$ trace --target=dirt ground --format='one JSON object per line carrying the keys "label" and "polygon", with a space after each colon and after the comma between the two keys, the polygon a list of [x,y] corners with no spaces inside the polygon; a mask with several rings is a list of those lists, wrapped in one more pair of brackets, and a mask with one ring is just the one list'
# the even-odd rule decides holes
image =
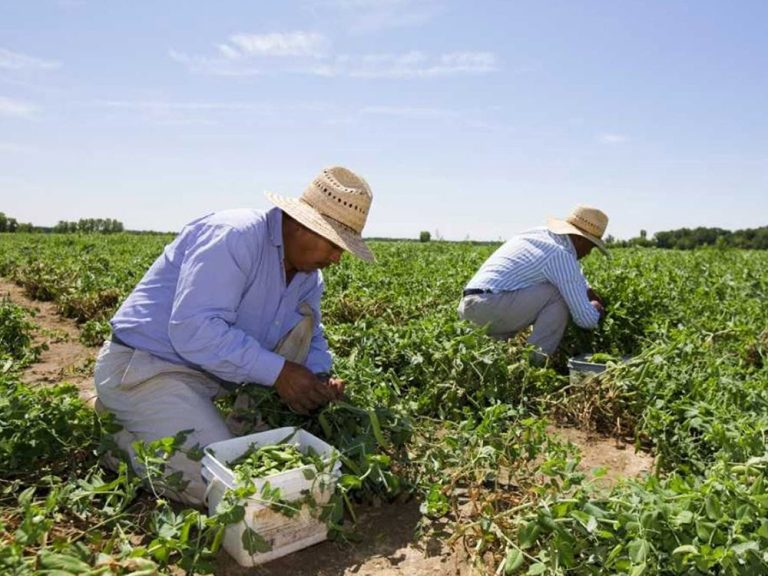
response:
{"label": "dirt ground", "polygon": [[[581,456],[580,469],[598,486],[609,488],[622,478],[639,477],[652,472],[655,464],[654,459],[651,455],[641,451],[637,451],[634,446],[623,441],[590,433],[574,428],[566,428],[552,425],[548,429],[548,433],[556,435],[578,446]],[[596,478],[592,472],[605,467],[604,475]]]}
{"label": "dirt ground", "polygon": [[[241,568],[223,550],[217,559],[216,574],[226,576],[253,574],[268,576],[282,576],[288,574],[299,576],[418,576],[466,576],[487,572],[483,569],[474,569],[463,550],[448,550],[441,542],[419,542],[414,532],[420,515],[418,502],[411,502],[359,507],[357,532],[361,538],[359,542],[347,543],[324,542],[255,568]],[[43,352],[39,361],[24,373],[23,380],[30,385],[50,385],[64,381],[75,383],[85,401],[92,402],[95,397],[92,381],[92,371],[98,348],[84,346],[78,341],[79,331],[74,321],[60,317],[54,303],[33,301],[25,296],[22,289],[5,279],[0,278],[0,297],[8,295],[14,303],[36,312],[34,323],[38,326],[37,343],[46,342],[49,350]],[[636,452],[633,446],[616,440],[587,434],[577,429],[551,426],[549,431],[577,445],[582,453],[581,469],[589,476],[594,469],[607,467],[607,473],[595,482],[609,486],[621,477],[633,477],[652,470],[653,460],[651,456]]]}
{"label": "dirt ground", "polygon": [[98,351],[98,347],[86,347],[79,340],[79,329],[74,321],[60,316],[54,303],[31,300],[24,293],[23,289],[4,278],[0,278],[0,297],[9,297],[12,302],[34,313],[32,321],[37,327],[35,338],[36,344],[46,344],[49,348],[42,352],[39,361],[28,368],[21,377],[24,382],[31,385],[52,385],[65,381],[75,384],[80,391],[81,397],[87,402],[96,397],[92,382],[92,369]]}

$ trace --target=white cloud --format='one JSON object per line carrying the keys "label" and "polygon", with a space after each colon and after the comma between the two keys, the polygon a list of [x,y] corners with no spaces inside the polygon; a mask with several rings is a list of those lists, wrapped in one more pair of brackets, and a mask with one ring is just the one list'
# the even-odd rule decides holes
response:
{"label": "white cloud", "polygon": [[30,118],[37,112],[37,108],[30,104],[23,102],[2,97],[0,97],[0,117],[4,116],[8,117],[23,118]]}
{"label": "white cloud", "polygon": [[497,70],[495,54],[487,52],[461,52],[430,56],[418,51],[399,54],[376,54],[359,56],[343,55],[337,56],[332,64],[324,64],[310,69],[313,74],[329,76],[346,76],[364,78],[420,78],[474,74],[484,74]]}
{"label": "white cloud", "polygon": [[320,33],[298,31],[286,33],[252,34],[236,34],[230,37],[230,44],[223,44],[218,47],[224,58],[237,59],[245,57],[272,56],[300,56],[321,57],[327,50],[328,40]]}
{"label": "white cloud", "polygon": [[50,61],[32,57],[3,48],[0,48],[0,69],[13,70],[39,70],[52,69],[60,67],[59,62]]}
{"label": "white cloud", "polygon": [[626,135],[622,134],[614,133],[603,133],[598,136],[598,140],[603,143],[610,144],[618,144],[623,143],[629,141],[629,139]]}
{"label": "white cloud", "polygon": [[287,59],[293,62],[297,59],[309,58],[314,59],[321,58],[325,55],[329,43],[322,34],[311,32],[290,32],[288,33],[252,34],[236,34],[229,37],[228,42],[217,45],[218,54],[212,57],[191,55],[175,50],[170,50],[169,55],[171,59],[183,65],[191,72],[219,76],[252,76],[259,75],[270,68],[271,59],[278,58]]}
{"label": "white cloud", "polygon": [[359,55],[331,53],[329,40],[321,34],[313,32],[290,32],[263,34],[237,34],[230,36],[227,42],[217,45],[218,54],[212,56],[196,56],[173,50],[169,52],[170,58],[184,65],[190,72],[226,76],[247,76],[260,74],[284,72],[322,76],[339,76],[363,78],[420,78],[489,73],[498,69],[495,53],[484,51],[461,51],[432,55],[417,51],[398,53],[366,54]]}
{"label": "white cloud", "polygon": [[193,56],[174,50],[170,50],[169,55],[171,59],[185,66],[189,72],[217,76],[230,76],[237,77],[258,75],[262,73],[259,67],[255,67],[252,63],[240,62],[235,59],[230,57],[218,58],[211,58],[199,56]]}

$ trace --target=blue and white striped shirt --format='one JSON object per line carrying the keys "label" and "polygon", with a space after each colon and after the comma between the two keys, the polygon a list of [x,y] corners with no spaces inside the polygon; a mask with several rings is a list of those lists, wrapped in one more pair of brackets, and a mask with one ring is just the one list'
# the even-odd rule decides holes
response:
{"label": "blue and white striped shirt", "polygon": [[265,212],[246,210],[229,210],[205,216],[187,225],[172,243],[167,246],[117,312],[111,322],[114,333],[129,346],[146,351],[165,360],[203,370],[229,382],[273,385],[286,360],[272,351],[282,337],[303,318],[298,308],[303,301],[309,304],[316,319],[306,367],[315,373],[331,371],[331,358],[320,321],[320,301],[324,286],[320,272],[297,273],[286,287],[283,258],[282,213],[277,207]]}
{"label": "blue and white striped shirt", "polygon": [[591,304],[587,296],[588,285],[579,264],[576,251],[569,237],[565,235],[556,234],[543,227],[533,229],[519,234],[507,241],[490,256],[466,286],[467,289],[478,289],[489,290],[495,293],[518,290],[548,282],[554,285],[563,297],[576,324],[582,328],[593,329],[597,327],[600,316]]}

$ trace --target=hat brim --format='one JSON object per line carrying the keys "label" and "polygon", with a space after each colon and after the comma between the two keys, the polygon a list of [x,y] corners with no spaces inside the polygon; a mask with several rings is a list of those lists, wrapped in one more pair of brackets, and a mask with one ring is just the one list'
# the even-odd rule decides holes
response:
{"label": "hat brim", "polygon": [[549,218],[547,224],[549,230],[557,234],[575,234],[584,237],[595,245],[605,256],[610,257],[610,255],[605,244],[601,239],[582,230],[564,220],[553,218]]}
{"label": "hat brim", "polygon": [[300,199],[284,197],[270,192],[264,192],[268,199],[278,207],[303,225],[366,262],[373,262],[375,259],[373,254],[363,240],[362,237],[332,218],[323,215],[308,204]]}

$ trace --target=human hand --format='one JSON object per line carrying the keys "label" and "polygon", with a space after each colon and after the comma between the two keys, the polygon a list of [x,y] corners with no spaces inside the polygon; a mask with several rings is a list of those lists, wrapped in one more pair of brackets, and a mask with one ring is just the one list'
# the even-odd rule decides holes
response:
{"label": "human hand", "polygon": [[591,287],[587,289],[587,296],[590,301],[595,301],[600,302],[601,306],[605,307],[605,305],[603,300]]}
{"label": "human hand", "polygon": [[601,320],[604,318],[606,312],[604,306],[600,301],[596,300],[592,300],[590,303],[592,306],[598,313]]}
{"label": "human hand", "polygon": [[344,398],[345,381],[339,378],[329,378],[326,382],[326,386],[332,391],[334,398],[335,402]]}
{"label": "human hand", "polygon": [[316,373],[316,375],[332,392],[334,401],[338,401],[344,399],[344,393],[345,383],[343,379],[332,377],[326,372]]}
{"label": "human hand", "polygon": [[312,410],[335,399],[335,392],[304,366],[290,361],[286,361],[274,385],[275,390],[291,409],[300,414],[307,414]]}

